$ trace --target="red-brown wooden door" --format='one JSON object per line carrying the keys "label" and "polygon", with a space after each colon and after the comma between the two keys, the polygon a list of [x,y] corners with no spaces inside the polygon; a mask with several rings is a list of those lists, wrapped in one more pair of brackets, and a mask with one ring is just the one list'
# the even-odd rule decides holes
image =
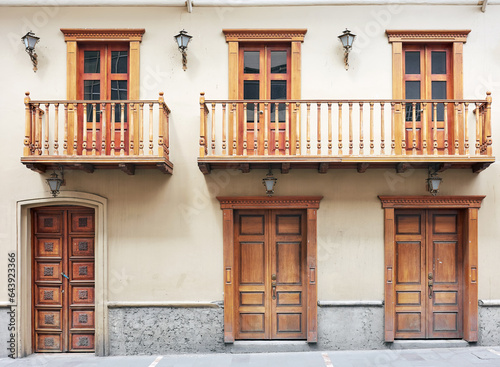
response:
{"label": "red-brown wooden door", "polygon": [[459,210],[397,210],[395,213],[396,273],[395,296],[395,338],[412,338],[416,339],[433,338],[461,338],[463,334],[462,321],[463,276],[462,229],[463,216]]}
{"label": "red-brown wooden door", "polygon": [[33,345],[34,352],[89,352],[95,350],[94,339],[95,334],[94,283],[95,276],[94,265],[94,213],[92,209],[76,207],[47,207],[32,210],[32,297],[33,309],[32,313]]}
{"label": "red-brown wooden door", "polygon": [[[102,43],[96,44],[90,43],[79,46],[78,68],[79,74],[77,98],[83,100],[127,100],[129,96],[129,44],[116,43],[110,44]],[[128,153],[128,109],[127,104],[117,104],[113,107],[108,103],[106,107],[106,117],[105,126],[107,154],[110,154],[112,138],[112,123],[114,126],[114,138],[115,154],[119,154],[123,140],[123,148]],[[103,126],[102,115],[103,109],[101,105],[86,104],[86,128],[87,132],[86,141],[87,151],[91,154],[93,147],[93,121],[96,120],[96,154],[103,154],[102,149]],[[82,105],[79,111],[79,125],[83,124],[84,112]],[[123,138],[122,140],[122,122],[123,124]]]}
{"label": "red-brown wooden door", "polygon": [[[290,45],[272,44],[274,45],[242,45],[239,50],[239,81],[239,93],[240,99],[251,100],[285,100],[290,98],[291,88]],[[254,147],[255,131],[257,131],[258,154],[264,154],[265,132],[265,119],[267,114],[268,118],[267,139],[269,154],[274,154],[276,147],[276,134],[278,134],[278,147],[280,154],[284,154],[285,148],[285,139],[286,123],[291,123],[286,121],[286,107],[284,103],[278,104],[278,110],[276,114],[276,103],[269,102],[257,104],[247,103],[247,129],[248,133],[247,144],[248,154],[254,154]],[[243,137],[244,132],[243,115],[243,108],[240,112],[239,136]],[[243,146],[240,142],[238,149],[238,154],[242,154]],[[289,136],[291,132],[289,128]]]}
{"label": "red-brown wooden door", "polygon": [[[453,74],[451,46],[443,44],[432,44],[424,45],[408,44],[403,47],[404,83],[403,93],[405,99],[435,99],[440,100],[453,99]],[[445,131],[448,145],[453,144],[454,138],[454,103],[448,103],[446,107],[447,113],[445,117],[445,103],[438,103],[434,106],[428,102],[426,106],[427,136],[427,152],[432,152],[434,137],[434,120],[436,120],[436,134],[437,146],[439,154],[443,154],[445,145]],[[407,103],[405,114],[405,128],[406,150],[413,150],[413,119],[415,116],[416,144],[416,150],[422,151],[422,140],[423,106],[419,103]],[[445,119],[447,124],[445,129]]]}
{"label": "red-brown wooden door", "polygon": [[235,280],[237,285],[235,297],[235,308],[236,339],[306,339],[306,288],[307,284],[306,263],[306,212],[301,210],[240,210],[235,212]]}

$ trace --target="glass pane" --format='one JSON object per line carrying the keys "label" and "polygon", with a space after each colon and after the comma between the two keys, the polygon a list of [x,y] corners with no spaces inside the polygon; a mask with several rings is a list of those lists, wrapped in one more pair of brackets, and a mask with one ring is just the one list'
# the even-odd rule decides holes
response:
{"label": "glass pane", "polygon": [[[420,81],[405,81],[405,93],[406,99],[421,99]],[[405,121],[413,121],[413,103],[406,103],[406,109],[405,114],[406,116]],[[416,121],[420,121],[421,116],[421,112],[420,103],[415,104],[416,112]]]}
{"label": "glass pane", "polygon": [[[258,100],[260,96],[260,88],[259,81],[250,81],[246,80],[248,81],[244,81],[244,97],[242,98],[247,99]],[[247,121],[250,122],[254,122],[254,111],[255,107],[254,104],[248,104],[247,107]]]}
{"label": "glass pane", "polygon": [[[287,82],[280,80],[272,80],[271,83],[271,99],[275,99],[284,100],[287,98]],[[280,103],[278,109],[279,107],[279,122],[284,122],[286,113],[285,109],[286,107],[284,103]],[[275,110],[275,104],[271,104],[271,121],[275,121],[275,116],[274,118]]]}
{"label": "glass pane", "polygon": [[[100,100],[100,80],[84,80],[84,100]],[[87,122],[93,122],[93,107],[91,104],[87,104]],[[96,121],[100,123],[100,106],[99,103],[96,107]]]}
{"label": "glass pane", "polygon": [[432,74],[446,74],[446,52],[444,51],[432,51],[431,54],[431,63],[432,65],[431,69]]}
{"label": "glass pane", "polygon": [[[446,99],[447,97],[446,90],[447,88],[446,81],[432,81],[432,99]],[[440,121],[444,121],[444,104],[442,103],[438,103],[437,108],[437,120]]]}
{"label": "glass pane", "polygon": [[84,73],[100,73],[100,51],[84,51]]}
{"label": "glass pane", "polygon": [[[127,100],[127,81],[117,80],[111,80],[111,100]],[[115,109],[115,122],[121,122],[121,105],[116,104]],[[127,106],[125,103],[124,119],[125,123],[127,120]]]}
{"label": "glass pane", "polygon": [[275,73],[286,74],[287,72],[287,52],[285,51],[271,51],[271,73]]}
{"label": "glass pane", "polygon": [[420,52],[418,51],[406,51],[405,54],[405,73],[408,74],[420,74]]}
{"label": "glass pane", "polygon": [[112,51],[111,54],[111,73],[115,74],[117,73],[121,73],[125,74],[127,73],[128,65],[128,51]]}
{"label": "glass pane", "polygon": [[258,51],[245,51],[244,54],[244,73],[247,74],[258,74],[260,71],[260,52]]}

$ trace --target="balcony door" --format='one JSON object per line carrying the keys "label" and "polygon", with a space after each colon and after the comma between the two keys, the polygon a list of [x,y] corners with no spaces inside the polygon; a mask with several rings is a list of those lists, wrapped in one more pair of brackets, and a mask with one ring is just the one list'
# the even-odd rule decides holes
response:
{"label": "balcony door", "polygon": [[[129,100],[129,43],[92,43],[79,45],[78,64],[78,82],[77,99],[90,101],[97,100]],[[120,150],[128,151],[129,140],[128,135],[128,111],[127,104],[117,103],[113,105],[106,104],[105,109],[99,104],[88,103],[86,108],[81,107],[78,113],[79,117],[79,125],[83,132],[83,122],[86,124],[86,136],[82,138],[84,151],[86,147],[87,154],[112,154],[114,149],[115,154],[120,154]],[[103,139],[106,143],[106,148],[102,147]],[[104,111],[106,121],[102,118]],[[109,150],[104,153],[103,149]]]}
{"label": "balcony door", "polygon": [[[438,100],[453,99],[453,80],[452,55],[451,45],[441,44],[404,44],[403,49],[403,64],[404,68],[403,83],[403,99],[429,99]],[[435,106],[429,103],[424,107],[421,103],[411,103],[406,103],[405,116],[405,131],[406,149],[410,151],[414,148],[413,123],[415,119],[415,143],[417,151],[421,154],[423,149],[422,144],[422,122],[427,120],[427,152],[433,152],[434,134],[434,120],[436,120],[436,135],[438,154],[445,154],[446,146],[451,150],[454,143],[454,103],[448,103],[445,108],[445,103],[439,103]],[[424,109],[426,113],[425,120],[423,114]]]}
{"label": "balcony door", "polygon": [[[274,44],[270,45],[262,44],[242,44],[239,49],[239,99],[250,100],[285,100],[290,98],[291,90],[290,44]],[[267,144],[268,154],[275,154],[278,147],[280,155],[285,153],[285,142],[286,122],[286,107],[285,103],[276,104],[271,102],[261,103],[249,102],[246,107],[247,129],[247,150],[249,155],[257,154],[261,155],[265,154]],[[238,136],[242,137],[244,133],[244,110],[240,109],[239,116]],[[237,154],[242,154],[244,142],[240,140]],[[257,139],[257,153],[254,148]],[[288,128],[289,140],[291,132]],[[266,117],[267,119],[267,132],[266,129]]]}

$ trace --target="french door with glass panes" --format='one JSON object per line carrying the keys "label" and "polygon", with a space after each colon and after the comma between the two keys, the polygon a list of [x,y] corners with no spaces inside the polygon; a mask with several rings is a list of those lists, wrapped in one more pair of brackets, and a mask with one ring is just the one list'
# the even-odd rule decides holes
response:
{"label": "french door with glass panes", "polygon": [[[115,43],[111,44],[99,43],[97,44],[84,44],[79,47],[78,67],[79,75],[77,98],[81,100],[111,100],[116,101],[120,100],[127,101],[129,92],[129,44]],[[86,137],[81,137],[88,154],[92,154],[93,148],[99,154],[111,154],[110,150],[104,153],[103,149],[115,149],[115,154],[120,154],[120,149],[128,150],[128,109],[126,103],[106,104],[105,109],[99,104],[87,103],[85,110],[82,106],[79,112],[79,125],[82,126],[84,119],[86,124]],[[102,148],[104,139],[107,148]],[[104,115],[106,120],[102,121]]]}
{"label": "french door with glass panes", "polygon": [[[405,100],[418,99],[436,100],[453,99],[453,74],[451,46],[443,44],[429,44],[425,45],[409,44],[403,46],[404,73],[403,78],[404,86],[403,91]],[[451,144],[454,140],[454,107],[453,103],[447,103],[445,114],[445,103],[437,103],[437,106],[428,102],[425,108],[427,112],[425,121],[423,115],[424,107],[419,103],[406,102],[405,127],[406,150],[413,150],[413,122],[415,118],[415,138],[417,151],[422,153],[422,135],[423,131],[422,122],[427,121],[427,153],[432,152],[435,137],[437,141],[437,148],[440,155],[444,153],[446,143]],[[434,120],[436,127],[434,131]]]}
{"label": "french door with glass panes", "polygon": [[[286,106],[284,102],[278,104],[271,102],[258,103],[257,100],[285,100],[290,98],[291,85],[290,70],[290,45],[275,44],[271,45],[241,45],[239,51],[239,98],[255,102],[247,102],[247,150],[249,155],[255,154],[264,155],[267,146],[268,154],[274,154],[277,147],[281,155],[285,153],[285,133],[287,130],[290,138],[290,129],[286,130],[286,124],[290,124],[286,119]],[[238,136],[242,137],[244,133],[244,121],[243,108],[240,109],[239,116]],[[243,153],[243,145],[241,139],[238,145],[238,155]],[[276,106],[279,110],[276,115]],[[257,142],[257,150],[254,149]]]}

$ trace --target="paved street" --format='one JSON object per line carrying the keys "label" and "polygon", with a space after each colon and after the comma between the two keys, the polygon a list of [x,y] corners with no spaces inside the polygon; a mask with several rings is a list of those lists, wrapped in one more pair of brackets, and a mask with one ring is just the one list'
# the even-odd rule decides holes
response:
{"label": "paved street", "polygon": [[435,367],[462,367],[477,366],[500,367],[500,346],[496,347],[476,347],[445,349],[399,350],[355,351],[277,353],[245,354],[174,355],[156,356],[98,357],[86,354],[66,354],[62,355],[46,354],[38,354],[22,359],[14,360],[7,358],[0,359],[0,366],[67,367],[199,367],[223,367],[230,366],[253,367],[369,367],[381,366],[408,367],[416,366]]}

